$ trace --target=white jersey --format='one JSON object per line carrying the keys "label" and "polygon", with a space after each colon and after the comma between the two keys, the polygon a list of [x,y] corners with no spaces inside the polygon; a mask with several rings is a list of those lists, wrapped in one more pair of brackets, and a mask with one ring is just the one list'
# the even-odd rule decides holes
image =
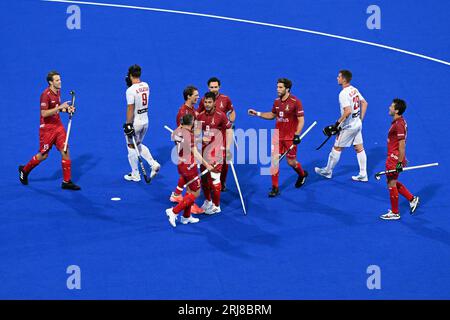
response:
{"label": "white jersey", "polygon": [[350,116],[341,124],[342,129],[355,129],[362,126],[360,115],[361,115],[361,101],[365,100],[359,91],[354,87],[350,85],[342,90],[339,95],[339,99],[341,115],[344,115],[344,107],[350,107],[352,112]]}
{"label": "white jersey", "polygon": [[141,125],[148,124],[148,112],[149,90],[149,85],[145,82],[141,82],[134,84],[127,89],[126,94],[127,105],[134,104],[134,120],[133,125],[136,126]]}

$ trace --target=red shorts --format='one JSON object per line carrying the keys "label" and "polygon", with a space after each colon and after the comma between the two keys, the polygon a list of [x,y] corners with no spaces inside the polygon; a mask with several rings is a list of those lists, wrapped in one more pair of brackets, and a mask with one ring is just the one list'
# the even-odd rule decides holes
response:
{"label": "red shorts", "polygon": [[[395,170],[398,162],[398,160],[392,157],[388,157],[386,160],[386,165],[385,163],[386,170]],[[392,173],[386,174],[386,177],[388,181],[393,180],[398,180],[399,174],[398,172],[396,172]],[[407,162],[405,159],[403,162],[403,163],[404,168],[407,164]]]}
{"label": "red shorts", "polygon": [[[275,143],[272,142],[272,153],[274,156],[277,148],[278,148],[278,156],[280,156],[283,154],[292,146],[293,142],[292,140],[275,140]],[[293,145],[295,146],[287,153],[286,157],[290,159],[295,159],[297,155],[297,145]]]}
{"label": "red shorts", "polygon": [[[186,183],[195,178],[199,176],[197,167],[196,163],[190,164],[181,163],[177,166],[180,176],[184,179],[184,183]],[[200,179],[198,179],[192,183],[187,187],[194,192],[198,191],[200,188]]]}
{"label": "red shorts", "polygon": [[39,129],[39,138],[40,142],[39,153],[43,154],[47,153],[52,147],[54,144],[59,151],[63,150],[66,137],[66,133],[65,129],[62,125],[60,126],[48,126],[48,125]]}

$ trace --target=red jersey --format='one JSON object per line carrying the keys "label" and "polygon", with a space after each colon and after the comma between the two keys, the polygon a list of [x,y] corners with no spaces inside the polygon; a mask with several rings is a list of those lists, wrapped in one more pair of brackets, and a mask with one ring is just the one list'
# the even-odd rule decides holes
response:
{"label": "red jersey", "polygon": [[[216,97],[215,104],[216,110],[222,111],[223,113],[227,114],[228,112],[232,112],[234,109],[233,105],[229,97],[220,93]],[[203,97],[200,102],[197,111],[199,113],[205,111],[204,102],[205,97]]]}
{"label": "red jersey", "polygon": [[176,120],[177,126],[180,126],[182,118],[184,115],[191,114],[194,116],[194,122],[196,119],[198,114],[196,110],[192,107],[192,108],[188,106],[185,104],[183,104],[180,108],[176,117]]}
{"label": "red jersey", "polygon": [[297,98],[291,94],[287,98],[284,102],[279,98],[275,99],[273,106],[272,111],[276,116],[276,127],[279,131],[279,140],[292,140],[296,131],[298,123],[298,117],[304,116],[304,113],[301,101]]}
{"label": "red jersey", "polygon": [[208,143],[203,143],[204,146],[213,143],[215,140],[215,136],[222,135],[222,139],[220,146],[224,146],[224,143],[226,138],[225,133],[227,129],[231,129],[232,124],[228,118],[225,113],[216,109],[214,112],[208,113],[206,110],[200,113],[197,118],[197,121],[201,123],[203,134],[203,136],[208,137],[211,139]]}
{"label": "red jersey", "polygon": [[[399,154],[399,141],[404,140],[406,141],[407,131],[407,124],[404,118],[403,117],[399,117],[399,118],[393,121],[389,130],[387,143],[388,141],[388,158],[392,155],[398,156]],[[405,154],[405,158],[406,160],[406,156]]]}
{"label": "red jersey", "polygon": [[178,161],[180,165],[180,163],[189,164],[193,164],[195,160],[194,153],[193,155],[193,150],[195,146],[195,142],[194,133],[187,129],[179,127],[175,130],[173,134],[174,135],[174,139],[177,143],[177,149],[179,158]]}
{"label": "red jersey", "polygon": [[[53,109],[57,107],[61,104],[60,91],[56,94],[49,88],[46,88],[43,92],[40,97],[40,110],[49,110]],[[55,114],[51,116],[45,117],[40,116],[40,123],[41,127],[51,125],[58,126],[62,126],[62,123],[59,114]]]}

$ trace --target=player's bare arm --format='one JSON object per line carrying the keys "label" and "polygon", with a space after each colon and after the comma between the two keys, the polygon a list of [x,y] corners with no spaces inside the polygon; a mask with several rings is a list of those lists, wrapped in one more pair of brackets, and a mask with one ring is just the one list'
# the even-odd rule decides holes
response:
{"label": "player's bare arm", "polygon": [[134,111],[135,107],[134,104],[129,104],[128,103],[127,108],[126,119],[127,117],[126,123],[133,123],[134,119]]}
{"label": "player's bare arm", "polygon": [[361,103],[361,122],[364,118],[367,110],[368,104],[368,102],[364,100],[362,100]]}
{"label": "player's bare arm", "polygon": [[[52,116],[59,113],[60,112],[65,112],[69,109],[71,108],[68,103],[69,102],[64,102],[64,103],[57,107],[49,110],[41,110],[41,113],[42,117],[46,118],[47,117]],[[74,111],[75,111],[75,108],[72,107]]]}
{"label": "player's bare arm", "polygon": [[275,118],[276,116],[277,115],[272,112],[259,112],[253,109],[249,109],[248,112],[249,115],[253,116],[257,116],[263,119],[270,120],[276,119]]}
{"label": "player's bare arm", "polygon": [[298,122],[298,123],[295,133],[295,135],[300,135],[303,129],[304,125],[304,118],[303,116],[299,116],[298,118],[297,116]]}
{"label": "player's bare arm", "polygon": [[343,115],[336,121],[340,124],[341,123],[351,115],[351,108],[349,105],[348,107],[344,107],[344,111]]}
{"label": "player's bare arm", "polygon": [[234,123],[235,119],[236,119],[236,114],[234,109],[229,115],[229,120]]}
{"label": "player's bare arm", "polygon": [[400,140],[399,143],[399,151],[398,162],[403,162],[404,158],[405,158],[405,154],[406,144],[405,140]]}

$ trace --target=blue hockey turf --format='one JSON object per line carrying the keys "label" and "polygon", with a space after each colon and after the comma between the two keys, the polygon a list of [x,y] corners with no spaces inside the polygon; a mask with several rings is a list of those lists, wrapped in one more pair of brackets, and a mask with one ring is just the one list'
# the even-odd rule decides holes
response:
{"label": "blue hockey turf", "polygon": [[[1,122],[3,156],[0,165],[0,299],[450,299],[449,147],[448,137],[450,65],[371,45],[305,32],[201,16],[118,7],[81,4],[81,30],[69,30],[66,26],[68,3],[29,1],[0,1]],[[204,94],[208,77],[217,76],[223,81],[221,91],[231,97],[237,112],[236,128],[272,129],[276,123],[246,116],[247,108],[269,111],[276,96],[276,79],[283,76],[293,80],[292,93],[303,101],[307,126],[315,120],[319,123],[299,145],[298,158],[311,175],[303,188],[295,190],[296,173],[283,162],[280,175],[281,197],[268,199],[271,177],[260,175],[261,164],[236,165],[249,215],[244,216],[230,169],[227,192],[222,195],[222,214],[201,217],[197,225],[170,227],[164,212],[172,204],[167,200],[179,177],[169,155],[173,145],[163,125],[175,126],[175,114],[183,102],[182,89],[192,83]],[[191,1],[99,0],[105,3],[168,9],[229,17],[307,29],[382,44],[450,62],[449,1],[376,1],[381,9],[381,30],[369,30],[366,26],[368,1],[339,1]],[[77,112],[72,122],[71,147],[73,178],[83,189],[79,192],[61,190],[60,153],[52,149],[49,159],[31,172],[29,186],[19,184],[17,169],[38,151],[39,95],[46,88],[45,75],[54,68],[62,74],[62,100],[70,100],[69,89],[77,92]],[[359,170],[354,150],[345,149],[331,181],[315,175],[314,166],[325,166],[332,142],[316,152],[315,148],[323,141],[322,127],[335,121],[339,115],[337,73],[342,68],[353,70],[353,83],[370,103],[363,129],[370,179],[366,184],[352,182],[351,177]],[[122,128],[126,108],[124,79],[129,65],[136,63],[143,67],[142,79],[151,85],[149,128],[145,142],[163,168],[151,184],[125,182],[122,176],[130,170]],[[401,97],[409,103],[405,116],[408,123],[407,156],[411,165],[439,162],[441,166],[402,174],[400,180],[423,200],[415,216],[410,216],[407,200],[400,198],[401,221],[382,221],[378,217],[390,207],[385,180],[375,181],[373,174],[384,169],[387,134],[391,121],[387,108],[394,97]],[[81,267],[81,290],[68,290],[66,268],[72,264]],[[379,265],[381,272],[381,290],[369,290],[366,285],[369,265]]]}

